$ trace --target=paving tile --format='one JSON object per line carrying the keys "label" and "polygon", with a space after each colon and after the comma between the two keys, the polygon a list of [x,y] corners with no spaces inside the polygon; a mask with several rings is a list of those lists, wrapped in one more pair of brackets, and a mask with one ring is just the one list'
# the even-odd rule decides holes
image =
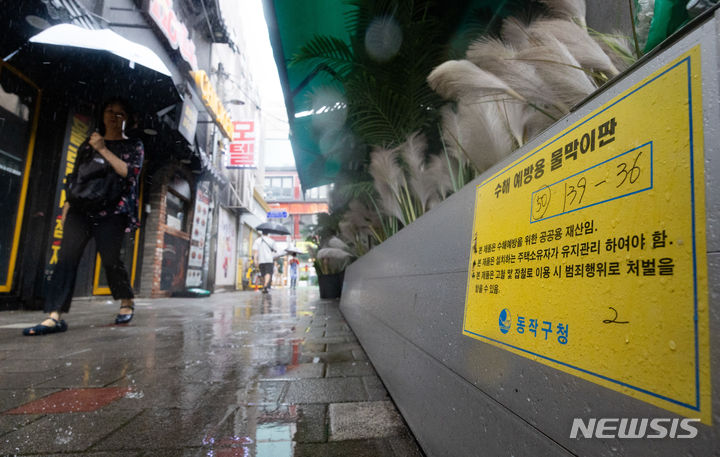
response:
{"label": "paving tile", "polygon": [[316,344],[330,344],[353,343],[357,343],[358,341],[353,334],[346,336],[322,337],[306,337],[306,342]]}
{"label": "paving tile", "polygon": [[394,456],[399,457],[425,457],[425,455],[412,435],[408,431],[404,431],[401,435],[393,436],[389,437],[385,440],[390,444]]}
{"label": "paving tile", "polygon": [[405,429],[405,425],[393,403],[389,401],[380,401],[378,402],[336,403],[330,404],[328,412],[330,423],[330,432],[329,441],[340,441],[358,439],[382,438],[399,434]]}
{"label": "paving tile", "polygon": [[[4,389],[20,389],[30,387],[38,387],[42,384],[54,380],[58,375],[58,371],[53,370],[51,371],[47,371],[32,373],[0,373],[0,385]],[[50,386],[44,386],[44,388],[48,388]]]}
{"label": "paving tile", "polygon": [[296,442],[301,443],[326,442],[328,436],[327,425],[327,405],[323,404],[307,404],[305,405],[299,405],[299,418],[297,424],[297,431],[294,438]]}
{"label": "paving tile", "polygon": [[101,410],[92,413],[58,414],[48,415],[0,438],[0,456],[15,452],[20,454],[77,452],[86,450],[126,422],[130,420],[136,413],[132,412],[105,412]]}
{"label": "paving tile", "polygon": [[351,351],[363,348],[357,341],[352,343],[335,343],[327,345],[327,352],[344,351]]}
{"label": "paving tile", "polygon": [[285,396],[284,401],[291,404],[312,403],[327,403],[342,402],[363,401],[367,399],[367,394],[359,378],[324,378],[320,379],[306,379],[289,382],[289,388]]}
{"label": "paving tile", "polygon": [[[168,384],[166,383],[162,385],[152,384],[135,384],[131,391],[116,401],[113,405],[114,408],[128,410],[134,410],[138,411],[150,408],[168,408],[191,409],[195,408],[198,404],[202,404],[212,387],[207,384],[194,383]],[[234,391],[230,398],[235,398]]]}
{"label": "paving tile", "polygon": [[[248,404],[279,404],[285,401],[284,399],[292,381],[262,381],[257,384],[257,388],[254,393],[253,398],[250,398]],[[290,402],[294,404],[298,402]]]}
{"label": "paving tile", "polygon": [[112,362],[95,361],[82,364],[74,364],[58,373],[57,372],[49,379],[37,384],[38,387],[47,388],[90,387],[103,387],[117,381],[127,374],[128,370],[131,366],[130,362],[123,364],[116,364]]}
{"label": "paving tile", "polygon": [[301,347],[304,353],[305,352],[325,352],[328,345],[324,343],[311,343],[306,341],[304,342],[303,342]]}
{"label": "paving tile", "polygon": [[368,400],[373,401],[378,401],[389,400],[389,396],[387,391],[381,381],[377,376],[366,376],[362,378],[363,384],[368,394]]}
{"label": "paving tile", "polygon": [[354,359],[351,351],[340,351],[338,352],[318,352],[316,353],[310,352],[302,354],[299,358],[300,363],[308,363],[316,361],[321,363],[338,362],[342,362],[353,361]]}
{"label": "paving tile", "polygon": [[41,360],[12,357],[7,360],[3,360],[2,365],[2,370],[3,374],[0,374],[0,380],[2,380],[4,374],[17,373],[30,374],[40,372],[51,372],[61,368],[65,365],[65,360],[49,359]]}
{"label": "paving tile", "polygon": [[294,457],[390,457],[394,455],[388,443],[383,440],[361,440],[359,441],[349,441],[325,443],[299,443],[296,445]]}
{"label": "paving tile", "polygon": [[112,387],[110,388],[72,389],[63,390],[25,404],[4,413],[8,415],[17,414],[48,414],[69,413],[86,412],[95,411],[121,398],[132,390],[128,388],[118,387]]}
{"label": "paving tile", "polygon": [[177,449],[201,447],[208,444],[213,440],[233,436],[237,433],[227,419],[232,416],[237,407],[230,407],[231,412],[224,408],[201,407],[192,410],[174,409],[148,409],[121,428],[116,430],[92,449],[99,451],[117,451],[121,450],[140,451],[155,450],[157,455],[166,455],[163,449]]}
{"label": "paving tile", "polygon": [[2,443],[2,436],[9,434],[18,430],[43,417],[42,415],[0,415],[0,443]]}
{"label": "paving tile", "polygon": [[372,365],[368,362],[352,361],[354,362],[349,362],[329,363],[327,367],[327,372],[326,377],[341,377],[364,376],[372,376],[376,374]]}
{"label": "paving tile", "polygon": [[[98,452],[100,453],[92,452],[84,452],[81,454],[75,454],[84,457],[144,457],[141,453],[137,452],[129,451],[124,451],[120,452]],[[43,457],[67,457],[69,454],[44,454]],[[169,455],[164,457],[170,457]]]}
{"label": "paving tile", "polygon": [[19,406],[46,396],[56,392],[61,389],[51,389],[31,388],[19,389],[0,389],[0,412],[2,412],[15,408]]}
{"label": "paving tile", "polygon": [[305,363],[307,364],[289,365],[280,365],[266,368],[261,376],[261,380],[288,380],[308,378],[323,378],[325,370],[325,365],[321,363]]}

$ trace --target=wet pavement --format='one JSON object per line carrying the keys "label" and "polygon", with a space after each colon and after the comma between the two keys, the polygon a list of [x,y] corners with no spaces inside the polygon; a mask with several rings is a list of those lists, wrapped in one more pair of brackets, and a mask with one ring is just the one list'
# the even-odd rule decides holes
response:
{"label": "wet pavement", "polygon": [[316,288],[292,290],[278,289],[265,296],[257,292],[219,293],[207,298],[138,299],[135,319],[127,326],[110,325],[119,306],[103,299],[75,300],[71,313],[64,316],[70,326],[66,333],[31,337],[21,336],[21,329],[43,320],[40,312],[0,312],[0,455],[161,456],[238,456],[277,457],[298,456],[419,457],[423,455],[338,308],[338,301],[318,299]]}

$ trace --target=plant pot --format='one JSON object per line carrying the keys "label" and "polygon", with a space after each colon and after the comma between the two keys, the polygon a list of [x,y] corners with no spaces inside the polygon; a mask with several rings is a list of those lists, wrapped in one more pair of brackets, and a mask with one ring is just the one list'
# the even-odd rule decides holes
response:
{"label": "plant pot", "polygon": [[341,295],[344,278],[344,271],[339,273],[326,275],[318,275],[318,281],[320,293],[320,298],[326,299],[335,298],[339,298]]}

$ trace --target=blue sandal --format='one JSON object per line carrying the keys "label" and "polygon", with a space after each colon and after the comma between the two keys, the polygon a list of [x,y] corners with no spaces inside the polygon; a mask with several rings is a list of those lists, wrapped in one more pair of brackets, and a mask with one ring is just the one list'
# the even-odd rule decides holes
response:
{"label": "blue sandal", "polygon": [[23,335],[28,336],[32,336],[50,334],[63,332],[67,330],[68,326],[64,320],[57,321],[56,319],[50,318],[56,324],[52,326],[48,326],[41,324],[36,325],[32,327],[25,328],[23,331]]}
{"label": "blue sandal", "polygon": [[120,325],[124,324],[128,324],[132,319],[134,315],[134,305],[127,305],[125,306],[121,306],[121,309],[130,309],[132,312],[128,314],[117,314],[115,321],[115,324]]}

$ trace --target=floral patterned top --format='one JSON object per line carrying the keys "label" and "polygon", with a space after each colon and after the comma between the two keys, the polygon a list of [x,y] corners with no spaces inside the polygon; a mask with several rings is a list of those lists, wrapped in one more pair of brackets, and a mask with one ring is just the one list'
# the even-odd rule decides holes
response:
{"label": "floral patterned top", "polygon": [[123,195],[114,210],[103,210],[95,214],[89,214],[90,217],[103,217],[109,214],[128,214],[128,225],[125,230],[128,234],[140,226],[138,211],[139,184],[140,174],[144,158],[144,147],[142,141],[138,139],[125,139],[123,140],[105,140],[106,147],[127,164],[128,170],[127,176],[124,178],[126,185]]}

